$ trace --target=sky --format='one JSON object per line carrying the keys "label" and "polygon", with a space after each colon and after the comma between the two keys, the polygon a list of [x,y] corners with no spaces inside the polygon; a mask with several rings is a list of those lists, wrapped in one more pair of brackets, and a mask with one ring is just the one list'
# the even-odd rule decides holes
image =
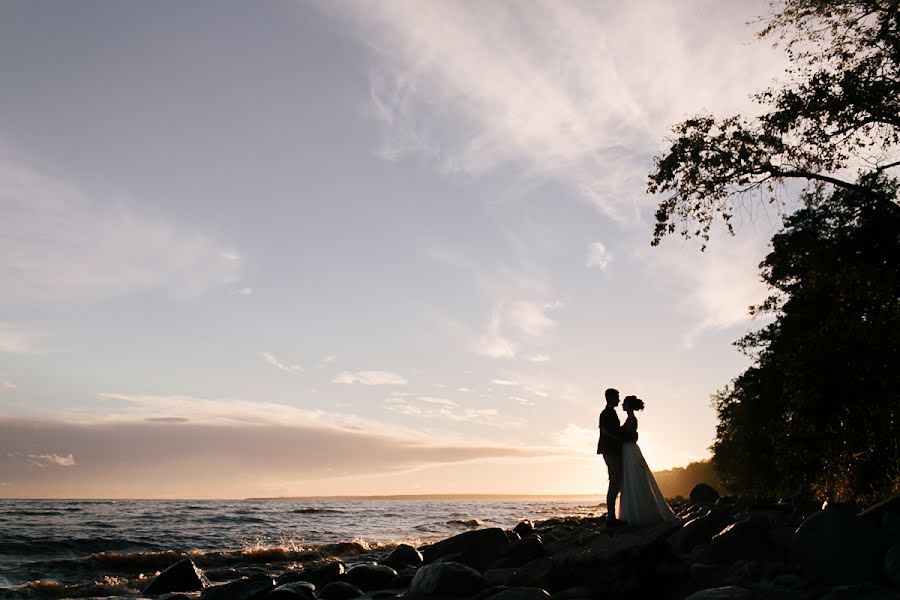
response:
{"label": "sky", "polygon": [[780,78],[786,59],[747,22],[768,12],[767,2],[739,0],[555,1],[262,1],[130,2],[10,0],[0,10],[0,497],[211,498],[298,495],[457,493],[594,494],[605,492],[606,470],[596,453],[596,422],[607,386],[645,399],[639,443],[652,469],[667,469],[708,457],[716,429],[710,397],[750,364],[731,342],[758,326],[746,309],[767,296],[757,270],[779,218],[753,205],[739,215],[735,238],[715,229],[708,249],[678,238],[650,247],[655,199],[645,192],[646,177],[673,124],[699,111],[754,114],[750,95]]}

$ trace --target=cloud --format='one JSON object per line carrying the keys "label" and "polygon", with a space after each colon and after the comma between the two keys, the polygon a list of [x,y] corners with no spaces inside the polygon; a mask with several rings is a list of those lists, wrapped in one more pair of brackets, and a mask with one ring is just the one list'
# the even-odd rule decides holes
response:
{"label": "cloud", "polygon": [[234,293],[237,295],[248,296],[253,294],[254,292],[253,288],[247,287],[242,287],[244,288],[237,289]]}
{"label": "cloud", "polygon": [[28,461],[35,466],[42,468],[49,466],[71,467],[77,465],[75,460],[73,454],[69,453],[68,455],[64,456],[54,453],[45,453],[43,454],[28,454],[27,457]]}
{"label": "cloud", "polygon": [[[154,497],[231,498],[265,494],[272,481],[287,485],[284,494],[315,494],[322,484],[339,477],[396,474],[429,467],[512,458],[529,459],[560,454],[554,447],[529,448],[420,434],[348,415],[304,414],[297,409],[265,403],[215,401],[201,398],[136,396],[132,402],[120,399],[116,417],[97,420],[0,419],[0,471],[16,497]],[[166,411],[180,406],[199,417],[191,422],[147,422],[142,419],[149,413]],[[65,453],[38,450],[50,446],[67,448]],[[212,409],[220,413],[217,418],[206,419]]]}
{"label": "cloud", "polygon": [[508,380],[497,378],[491,380],[491,383],[495,385],[508,386],[518,386],[519,382],[512,380]]}
{"label": "cloud", "polygon": [[402,376],[395,373],[384,371],[361,371],[353,372],[345,371],[338,374],[332,381],[333,383],[346,384],[351,384],[360,383],[366,385],[403,385],[407,384],[407,380]]}
{"label": "cloud", "polygon": [[535,363],[546,362],[551,360],[551,356],[544,354],[538,354],[529,357],[528,360]]}
{"label": "cloud", "polygon": [[420,397],[419,400],[432,404],[441,405],[451,407],[459,407],[458,403],[448,399],[443,398],[431,397]]}
{"label": "cloud", "polygon": [[516,346],[500,332],[500,319],[499,310],[495,309],[487,325],[479,337],[477,342],[476,349],[477,354],[493,358],[514,358],[516,355]]}
{"label": "cloud", "polygon": [[[460,423],[468,423],[496,427],[519,427],[525,424],[523,420],[513,420],[500,418],[500,412],[494,408],[460,408],[457,403],[443,399],[424,397],[415,399],[396,397],[390,397],[384,400],[385,408],[390,411],[407,416],[412,416],[429,419],[442,419],[446,421]],[[432,406],[422,406],[422,402]]]}
{"label": "cloud", "polygon": [[586,264],[587,267],[596,267],[603,271],[606,271],[609,265],[611,258],[606,248],[603,243],[598,241],[591,244],[589,248]]}
{"label": "cloud", "polygon": [[539,305],[533,302],[519,301],[511,303],[507,311],[507,315],[511,325],[520,331],[530,336],[540,336],[546,333],[557,324],[556,322],[548,317],[545,313],[546,305]]}
{"label": "cloud", "polygon": [[16,325],[0,321],[0,352],[14,353],[19,354],[30,354],[37,351],[36,341],[40,336],[32,331],[28,331]]}
{"label": "cloud", "polygon": [[78,298],[103,298],[141,289],[160,289],[179,295],[196,295],[212,287],[236,280],[240,264],[238,255],[201,233],[139,213],[116,201],[100,202],[68,184],[25,167],[0,160],[0,271],[6,300],[60,302]]}
{"label": "cloud", "polygon": [[0,389],[6,389],[11,390],[17,388],[16,384],[11,381],[4,373],[0,373]]}
{"label": "cloud", "polygon": [[674,5],[663,0],[646,3],[611,3],[532,2],[525,7],[514,2],[489,2],[474,11],[466,3],[398,1],[342,3],[336,10],[349,16],[357,31],[376,52],[378,61],[371,78],[371,116],[382,126],[383,138],[378,154],[393,161],[411,154],[426,156],[448,173],[459,172],[477,176],[502,169],[512,170],[536,185],[547,178],[562,182],[617,220],[633,217],[635,205],[644,202],[645,174],[668,126],[699,106],[727,112],[748,106],[747,90],[766,85],[779,64],[768,46],[735,43],[735,39],[753,41],[745,21],[767,10],[763,3],[710,9],[708,3],[695,1]]}
{"label": "cloud", "polygon": [[265,362],[285,372],[303,372],[303,367],[298,364],[285,364],[278,360],[276,356],[269,352],[261,352],[260,355]]}

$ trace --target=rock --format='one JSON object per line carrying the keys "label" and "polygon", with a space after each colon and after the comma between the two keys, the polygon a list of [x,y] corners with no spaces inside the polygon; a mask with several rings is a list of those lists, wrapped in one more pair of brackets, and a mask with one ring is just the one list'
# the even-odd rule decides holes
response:
{"label": "rock", "polygon": [[553,568],[553,560],[548,555],[534,560],[516,569],[510,578],[510,585],[521,587],[529,587],[548,588]]}
{"label": "rock", "polygon": [[491,600],[549,600],[550,594],[543,589],[532,587],[511,587],[488,597]]}
{"label": "rock", "polygon": [[730,575],[730,565],[694,563],[689,566],[690,579],[699,587],[704,588],[713,588],[723,586]]}
{"label": "rock", "polygon": [[886,553],[884,563],[886,578],[899,588],[900,588],[900,543],[894,546]]}
{"label": "rock", "polygon": [[854,583],[872,579],[880,575],[883,567],[881,540],[874,538],[872,530],[855,517],[841,510],[824,510],[808,517],[794,533],[794,556],[806,578],[811,580],[828,584]]}
{"label": "rock", "polygon": [[768,541],[769,523],[768,519],[762,516],[754,516],[744,520],[733,523],[712,537],[707,553],[709,560],[717,562],[732,562],[744,558],[764,558],[768,553]]}
{"label": "rock", "polygon": [[346,574],[345,581],[365,592],[389,587],[392,582],[397,578],[398,574],[396,570],[387,565],[369,564],[363,564],[352,567]]}
{"label": "rock", "polygon": [[409,586],[407,596],[471,596],[488,587],[488,582],[478,571],[461,563],[449,562],[440,562],[426,565],[419,569]]}
{"label": "rock", "polygon": [[693,504],[713,504],[719,500],[720,496],[716,490],[707,484],[703,483],[699,483],[690,491],[690,502]]}
{"label": "rock", "polygon": [[144,590],[145,595],[153,596],[171,592],[185,592],[202,590],[211,584],[202,571],[195,564],[191,559],[183,559],[171,565],[159,574]]}
{"label": "rock", "polygon": [[453,554],[457,556],[455,562],[461,562],[467,565],[478,568],[485,568],[498,559],[504,552],[510,544],[509,538],[504,530],[500,528],[489,528],[478,530],[468,531],[427,546],[421,548],[425,563],[430,563],[442,557]]}
{"label": "rock", "polygon": [[321,588],[329,583],[340,580],[346,572],[346,567],[341,561],[331,561],[312,564],[300,570],[293,570],[282,573],[278,578],[276,582],[277,586],[297,581],[303,581],[311,583],[317,588]]}
{"label": "rock", "polygon": [[529,520],[526,519],[519,522],[513,529],[514,532],[518,534],[523,538],[528,537],[535,534],[535,529],[533,523]]}
{"label": "rock", "polygon": [[832,589],[819,600],[900,600],[900,594],[873,584],[867,583],[865,584],[849,585],[836,587]]}
{"label": "rock", "polygon": [[744,588],[732,586],[723,587],[697,591],[683,600],[751,600],[756,596],[753,592]]}
{"label": "rock", "polygon": [[895,535],[900,532],[896,530],[898,525],[900,525],[900,494],[899,494],[871,506],[859,513],[859,517],[864,523],[887,529],[890,534]]}
{"label": "rock", "polygon": [[691,520],[684,524],[681,529],[671,536],[669,541],[673,551],[678,554],[686,554],[697,545],[708,542],[717,534],[731,524],[733,520],[729,513],[721,509],[714,509],[705,515]]}
{"label": "rock", "polygon": [[413,546],[406,544],[401,544],[394,548],[391,552],[381,563],[399,570],[400,567],[407,565],[417,567],[421,566],[424,562],[423,555]]}
{"label": "rock", "polygon": [[524,538],[514,542],[507,548],[507,557],[514,563],[513,566],[518,566],[540,557],[545,554],[543,543],[540,536],[536,535]]}
{"label": "rock", "polygon": [[490,585],[505,586],[509,586],[512,577],[516,570],[515,568],[493,568],[495,569],[490,569],[484,572],[484,576]]}
{"label": "rock", "polygon": [[256,600],[262,598],[275,588],[274,581],[271,576],[260,573],[225,584],[206,588],[199,597],[203,600]]}
{"label": "rock", "polygon": [[348,600],[362,596],[363,592],[354,586],[344,581],[335,581],[325,585],[318,593],[319,600]]}
{"label": "rock", "polygon": [[591,589],[583,585],[571,587],[556,593],[551,596],[551,600],[590,600],[593,596]]}
{"label": "rock", "polygon": [[157,600],[194,600],[195,596],[191,594],[185,593],[168,593],[161,596],[157,597]]}
{"label": "rock", "polygon": [[265,597],[268,600],[316,600],[315,587],[313,584],[303,581],[292,582],[277,587]]}

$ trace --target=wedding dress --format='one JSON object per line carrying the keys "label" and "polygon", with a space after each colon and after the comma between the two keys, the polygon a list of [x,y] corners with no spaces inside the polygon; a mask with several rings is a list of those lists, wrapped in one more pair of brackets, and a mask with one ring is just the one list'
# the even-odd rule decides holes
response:
{"label": "wedding dress", "polygon": [[[623,479],[620,497],[617,501],[619,518],[634,526],[645,526],[665,522],[675,523],[679,521],[665,500],[636,442],[625,442],[622,447]],[[623,424],[622,431],[632,433],[637,437],[637,421],[632,413]]]}

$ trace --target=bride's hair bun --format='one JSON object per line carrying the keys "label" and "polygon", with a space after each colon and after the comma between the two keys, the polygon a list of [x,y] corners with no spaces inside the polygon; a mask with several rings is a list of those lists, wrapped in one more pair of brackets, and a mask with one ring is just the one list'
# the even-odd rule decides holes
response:
{"label": "bride's hair bun", "polygon": [[644,409],[644,402],[640,399],[633,395],[629,395],[624,398],[622,406],[624,410],[629,411],[639,411]]}

